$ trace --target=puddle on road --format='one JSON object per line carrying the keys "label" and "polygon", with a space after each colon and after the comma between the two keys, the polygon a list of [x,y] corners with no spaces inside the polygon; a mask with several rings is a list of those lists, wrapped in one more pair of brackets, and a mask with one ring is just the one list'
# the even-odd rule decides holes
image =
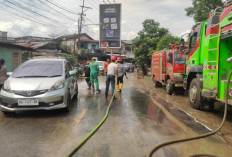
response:
{"label": "puddle on road", "polygon": [[[153,128],[155,129],[159,128],[162,132],[162,128],[166,131],[161,133],[168,135],[172,135],[172,132],[180,131],[182,129],[177,125],[170,119],[164,113],[162,109],[153,102],[150,98],[148,93],[144,91],[141,92],[141,90],[131,89],[130,91],[131,107],[135,112],[137,115],[138,119],[145,121],[147,119],[151,120],[157,125]],[[185,125],[193,130],[199,134],[205,133],[210,131],[206,128],[206,127],[195,121],[195,119],[189,116],[184,112],[180,110],[175,107],[170,103],[167,102],[163,99],[161,99],[155,96],[153,99],[159,103],[169,112],[176,118]],[[170,129],[165,129],[165,128],[169,128]]]}

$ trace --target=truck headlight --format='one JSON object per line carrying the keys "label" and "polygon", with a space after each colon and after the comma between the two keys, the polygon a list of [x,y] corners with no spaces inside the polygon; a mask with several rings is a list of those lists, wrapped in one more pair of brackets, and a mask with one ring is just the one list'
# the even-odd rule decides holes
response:
{"label": "truck headlight", "polygon": [[49,92],[57,90],[63,88],[65,84],[65,81],[64,80],[60,80],[56,82],[49,90]]}
{"label": "truck headlight", "polygon": [[4,82],[3,89],[4,90],[10,93],[12,93],[10,83],[8,80]]}

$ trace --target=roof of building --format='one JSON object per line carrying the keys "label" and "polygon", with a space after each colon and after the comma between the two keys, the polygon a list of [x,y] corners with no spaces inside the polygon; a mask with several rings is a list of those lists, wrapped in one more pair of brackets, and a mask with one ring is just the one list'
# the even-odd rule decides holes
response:
{"label": "roof of building", "polygon": [[33,49],[29,47],[20,46],[22,45],[17,45],[12,43],[6,42],[0,42],[0,46],[9,48],[13,48],[18,49],[31,51]]}
{"label": "roof of building", "polygon": [[[56,40],[63,40],[65,37],[66,41],[67,39],[71,39],[78,38],[78,35],[80,34],[73,34],[71,35],[67,35],[61,36],[55,39]],[[81,36],[87,36],[89,39],[94,40],[94,39],[90,37],[90,36],[85,33],[82,33]]]}
{"label": "roof of building", "polygon": [[50,42],[31,42],[29,43],[17,43],[14,45],[20,45],[18,46],[26,47],[34,49],[36,49],[45,45],[49,43]]}
{"label": "roof of building", "polygon": [[127,44],[128,45],[132,45],[132,40],[121,40],[121,42]]}
{"label": "roof of building", "polygon": [[33,39],[39,39],[52,40],[52,38],[44,37],[30,36],[24,36],[20,37],[17,37],[14,39],[18,40],[28,38],[33,38],[31,39],[35,38]]}

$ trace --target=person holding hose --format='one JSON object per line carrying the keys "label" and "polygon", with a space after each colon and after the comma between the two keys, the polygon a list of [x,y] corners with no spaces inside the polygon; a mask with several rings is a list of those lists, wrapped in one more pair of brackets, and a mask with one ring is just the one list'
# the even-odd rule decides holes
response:
{"label": "person holding hose", "polygon": [[[107,98],[108,96],[108,94],[110,83],[112,87],[112,95],[114,94],[115,84],[115,78],[117,78],[117,65],[115,64],[116,58],[117,57],[113,56],[111,58],[111,62],[108,66],[108,71],[107,75],[106,84],[105,97]],[[115,99],[116,99],[115,95],[114,98]]]}
{"label": "person holding hose", "polygon": [[91,62],[89,63],[90,71],[90,81],[92,86],[92,90],[95,91],[94,82],[96,85],[96,91],[100,92],[101,90],[99,88],[98,76],[99,70],[99,64],[96,63],[96,59],[97,58],[93,57]]}
{"label": "person holding hose", "polygon": [[123,78],[125,74],[126,78],[127,78],[125,69],[124,68],[122,64],[121,63],[122,61],[120,57],[118,57],[117,60],[117,69],[118,73],[117,82],[117,92],[120,92],[120,94],[123,86]]}

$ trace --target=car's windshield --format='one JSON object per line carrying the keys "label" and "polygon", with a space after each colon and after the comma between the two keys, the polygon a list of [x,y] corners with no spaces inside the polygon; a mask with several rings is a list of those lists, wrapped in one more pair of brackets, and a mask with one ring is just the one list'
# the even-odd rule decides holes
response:
{"label": "car's windshield", "polygon": [[175,52],[174,53],[174,62],[177,64],[185,64],[186,62],[186,55],[182,54],[181,54],[177,51]]}
{"label": "car's windshield", "polygon": [[62,76],[63,72],[63,70],[62,61],[54,61],[48,60],[46,61],[29,61],[24,63],[13,73],[12,77],[18,78],[25,77],[55,77]]}

